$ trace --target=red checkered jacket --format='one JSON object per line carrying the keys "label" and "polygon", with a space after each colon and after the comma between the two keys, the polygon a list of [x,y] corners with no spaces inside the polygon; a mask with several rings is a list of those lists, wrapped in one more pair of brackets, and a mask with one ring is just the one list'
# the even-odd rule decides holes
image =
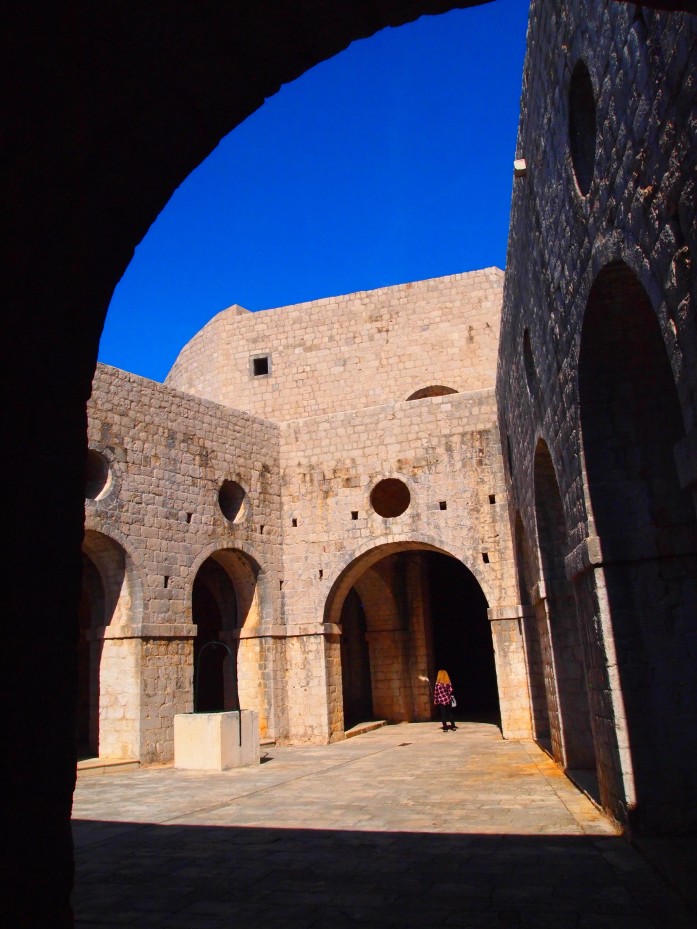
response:
{"label": "red checkered jacket", "polygon": [[446,705],[450,703],[453,692],[452,684],[448,683],[436,683],[434,689],[434,704],[439,705]]}

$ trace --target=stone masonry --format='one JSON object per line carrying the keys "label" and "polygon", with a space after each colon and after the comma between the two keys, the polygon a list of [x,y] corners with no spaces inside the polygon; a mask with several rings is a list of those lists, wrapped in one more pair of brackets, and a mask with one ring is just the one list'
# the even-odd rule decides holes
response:
{"label": "stone masonry", "polygon": [[[697,826],[694,785],[697,774],[697,594],[696,283],[697,229],[697,18],[608,0],[532,0],[524,74],[506,275],[494,268],[255,313],[234,305],[215,316],[183,349],[164,386],[99,366],[89,409],[88,491],[81,636],[82,736],[92,751],[151,762],[172,758],[172,715],[202,705],[256,709],[262,735],[283,743],[341,740],[353,718],[431,719],[429,681],[443,660],[443,604],[436,589],[455,563],[463,573],[452,627],[485,623],[503,737],[534,737],[566,772],[596,790],[607,813],[633,831],[678,833]],[[489,659],[481,645],[468,659],[471,673]]]}
{"label": "stone masonry", "polygon": [[603,805],[618,819],[639,830],[689,830],[697,824],[694,788],[697,772],[696,686],[697,624],[695,493],[697,487],[695,302],[697,247],[697,17],[613,2],[533,0],[531,11],[516,157],[526,164],[514,181],[497,391],[511,523],[515,535],[536,737],[548,742],[560,765],[597,771]]}
{"label": "stone masonry", "polygon": [[[391,623],[392,633],[370,629],[373,702],[387,719],[430,718],[430,698],[419,677],[433,679],[430,623],[415,594],[408,621],[369,594],[368,571],[387,570],[396,553],[444,552],[464,564],[485,596],[494,648],[503,732],[510,737],[530,734],[530,714],[494,390],[503,273],[492,269],[253,314],[234,307],[216,316],[182,352],[164,386],[100,365],[90,406],[90,448],[103,467],[103,481],[88,501],[85,555],[106,583],[110,563],[120,566],[116,594],[104,601],[91,596],[83,635],[99,646],[92,654],[92,750],[150,761],[172,758],[172,715],[193,709],[196,578],[203,566],[226,573],[209,587],[222,609],[225,583],[232,586],[236,617],[214,633],[235,651],[235,686],[244,705],[259,712],[262,736],[291,741],[326,741],[342,737],[341,610],[348,591],[365,575],[361,596],[375,623]],[[386,478],[408,487],[409,504],[403,515],[382,517],[371,504],[371,489]],[[227,483],[239,489],[234,512],[226,512],[221,490]],[[268,369],[256,375],[253,362],[267,357]],[[411,585],[422,583],[411,565]]]}

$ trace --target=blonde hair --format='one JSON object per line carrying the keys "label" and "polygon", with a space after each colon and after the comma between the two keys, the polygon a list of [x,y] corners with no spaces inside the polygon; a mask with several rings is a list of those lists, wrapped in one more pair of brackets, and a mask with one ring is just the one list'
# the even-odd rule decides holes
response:
{"label": "blonde hair", "polygon": [[437,676],[436,682],[442,684],[451,683],[449,675],[447,671],[443,670],[439,670]]}

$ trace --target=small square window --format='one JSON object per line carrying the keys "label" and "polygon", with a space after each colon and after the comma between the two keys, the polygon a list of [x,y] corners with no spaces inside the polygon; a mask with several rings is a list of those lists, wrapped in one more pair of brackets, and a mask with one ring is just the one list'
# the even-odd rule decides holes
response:
{"label": "small square window", "polygon": [[447,502],[445,501],[440,501],[439,504],[439,509],[442,511],[447,510]]}
{"label": "small square window", "polygon": [[351,516],[352,520],[357,520],[358,518],[358,511],[351,511]]}
{"label": "small square window", "polygon": [[270,374],[270,356],[268,355],[251,358],[252,368],[252,373],[254,377],[265,376]]}

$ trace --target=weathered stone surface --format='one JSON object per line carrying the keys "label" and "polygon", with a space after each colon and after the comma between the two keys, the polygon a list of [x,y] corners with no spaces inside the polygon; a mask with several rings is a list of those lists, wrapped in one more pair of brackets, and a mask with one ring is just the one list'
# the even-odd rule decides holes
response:
{"label": "weathered stone surface", "polygon": [[[563,673],[584,678],[589,707],[575,703],[592,741],[604,804],[616,817],[640,829],[690,829],[697,823],[694,724],[697,702],[693,670],[697,646],[696,542],[694,494],[697,345],[695,338],[695,235],[697,18],[615,3],[578,1],[559,4],[532,2],[517,154],[527,162],[527,173],[514,182],[497,393],[512,525],[517,526],[522,602],[536,603],[541,625],[528,624],[527,649],[542,648],[547,669],[556,660],[556,675],[538,676],[537,692],[545,692],[549,709],[534,720],[537,734],[550,733],[557,759],[563,762],[569,730],[556,692]],[[570,134],[573,80],[581,61],[589,74],[593,101],[575,122],[596,140],[587,195],[579,187]],[[563,660],[555,643],[555,630],[565,623],[579,628],[580,640]],[[569,688],[559,699],[571,701]]]}
{"label": "weathered stone surface", "polygon": [[[90,636],[108,642],[116,635],[128,635],[131,649],[142,646],[141,668],[112,661],[109,650],[91,656],[93,685],[100,693],[95,751],[107,745],[149,762],[171,759],[173,715],[193,707],[193,672],[198,638],[197,577],[213,561],[225,575],[207,583],[222,612],[208,636],[228,643],[239,704],[258,712],[262,736],[280,741],[329,741],[343,737],[341,611],[347,593],[354,583],[368,616],[373,712],[389,720],[430,718],[429,689],[417,681],[433,678],[433,619],[428,611],[428,567],[411,558],[405,591],[395,555],[426,550],[449,553],[469,569],[491,609],[503,617],[517,616],[515,570],[503,496],[503,470],[493,387],[503,275],[497,268],[253,314],[234,307],[215,318],[185,349],[164,386],[100,365],[89,407],[90,454],[106,462],[102,491],[87,503],[86,555],[103,577],[118,576],[110,617],[99,598],[91,597]],[[491,623],[504,734],[529,736],[530,723],[522,638],[517,622]],[[125,743],[98,678],[122,682],[132,728]],[[385,477],[407,495],[398,510],[379,515],[371,492]],[[226,614],[221,584],[229,583],[236,609]],[[255,374],[253,361],[265,356],[262,375]]]}

